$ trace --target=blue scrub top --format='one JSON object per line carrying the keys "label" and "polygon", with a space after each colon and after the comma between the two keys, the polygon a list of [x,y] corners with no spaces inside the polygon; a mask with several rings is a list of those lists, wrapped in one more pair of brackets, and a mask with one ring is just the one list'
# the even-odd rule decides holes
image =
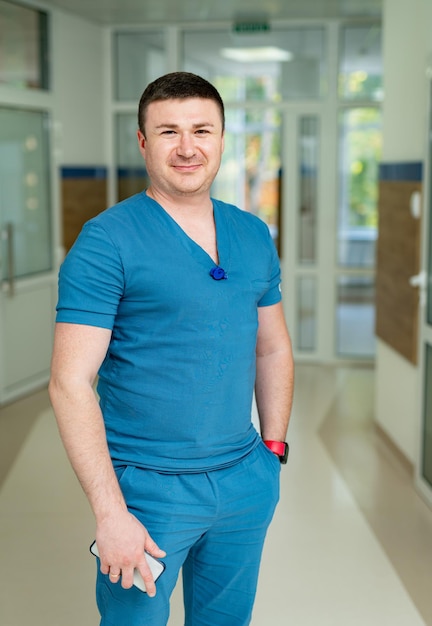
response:
{"label": "blue scrub top", "polygon": [[258,218],[231,205],[213,199],[219,259],[228,279],[215,280],[209,275],[215,264],[207,253],[187,235],[160,205],[143,192],[108,209],[86,224],[60,269],[57,321],[95,326],[113,330],[108,352],[99,372],[98,393],[106,427],[108,445],[115,465],[132,465],[167,472],[189,472],[206,471],[230,465],[249,453],[260,441],[251,423],[251,410],[255,377],[255,353],[258,322],[257,308],[280,302],[280,270],[276,251],[267,226]]}

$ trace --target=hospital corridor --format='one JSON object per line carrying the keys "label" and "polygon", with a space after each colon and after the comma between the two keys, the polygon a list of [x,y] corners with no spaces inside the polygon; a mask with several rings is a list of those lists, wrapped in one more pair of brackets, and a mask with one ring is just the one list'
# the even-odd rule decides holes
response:
{"label": "hospital corridor", "polygon": [[[252,624],[258,626],[276,623],[290,626],[432,626],[432,511],[414,490],[409,468],[373,424],[374,370],[366,367],[339,368],[300,364],[297,368],[294,410],[289,431],[290,457],[281,474],[281,499],[266,542]],[[0,626],[94,626],[99,622],[94,597],[95,562],[88,549],[94,534],[92,514],[63,451],[45,389],[0,409]],[[181,580],[174,593],[169,626],[183,626]]]}
{"label": "hospital corridor", "polygon": [[[289,459],[281,468],[281,498],[266,538],[251,626],[432,626],[432,0],[139,0],[0,0],[0,626],[97,626],[100,620],[95,599],[96,560],[89,551],[95,532],[93,514],[63,448],[48,395],[54,328],[65,307],[58,298],[59,270],[86,223],[129,197],[139,210],[132,218],[147,218],[141,207],[160,209],[152,188],[151,155],[138,128],[137,112],[148,87],[162,77],[197,76],[215,88],[222,118],[194,121],[194,131],[176,121],[178,112],[196,100],[204,112],[202,97],[187,96],[165,122],[173,148],[185,128],[197,159],[207,127],[217,128],[205,186],[196,188],[205,219],[197,228],[189,194],[182,190],[167,212],[167,229],[140,239],[137,254],[125,230],[118,228],[132,261],[139,260],[148,274],[131,273],[153,318],[142,315],[136,325],[161,343],[143,342],[147,370],[127,358],[130,395],[148,386],[169,414],[157,439],[130,429],[130,448],[140,463],[137,439],[164,443],[155,447],[171,462],[167,431],[180,454],[192,459],[194,446],[181,444],[179,421],[198,439],[197,423],[227,442],[226,413],[249,424],[249,396],[254,380],[254,355],[285,354],[281,320],[260,314],[257,344],[255,311],[243,297],[262,290],[253,305],[279,304],[280,290],[295,361],[294,405],[288,433]],[[117,309],[92,308],[85,296],[98,283],[106,300],[123,297],[129,275],[117,253],[113,226],[98,246],[92,245],[71,279],[72,324],[93,324],[80,314],[116,315]],[[201,284],[237,286],[236,271],[246,285],[220,297],[234,322],[228,355],[218,362],[219,334],[205,350],[194,318],[211,334],[230,326]],[[179,311],[173,292],[185,299],[186,285],[194,298],[185,310],[187,344],[172,338],[168,354],[159,348],[176,325],[159,307],[161,290],[174,317]],[[274,362],[265,384],[267,423],[277,422],[279,390],[292,373]],[[219,411],[213,429],[210,412],[196,398],[211,388],[199,370],[206,361],[220,368],[210,378],[214,404],[228,397],[231,405]],[[223,203],[241,209],[227,231],[225,259],[216,208]],[[173,594],[168,626],[184,626],[181,575]],[[187,350],[193,355],[194,393],[179,367]],[[206,274],[189,272],[189,260],[208,249]],[[171,365],[187,408],[181,411],[167,372]],[[87,352],[76,369],[81,376],[98,351],[86,340]],[[280,447],[284,435],[264,426],[264,438]],[[117,433],[115,421],[128,403],[120,395],[109,428]],[[199,174],[204,158],[183,169],[186,177]],[[278,350],[261,351],[262,338],[271,336]],[[209,324],[200,316],[202,302],[215,318]],[[258,365],[257,401],[262,405],[262,374]],[[140,346],[128,317],[125,334]],[[254,488],[254,499],[267,514],[268,506]],[[227,393],[216,386],[226,369]],[[164,376],[149,382],[158,362]],[[97,264],[103,280],[89,278]],[[145,448],[145,467],[167,468],[150,462]],[[204,447],[206,461],[220,458]],[[255,405],[250,419],[259,428]],[[172,282],[161,282],[153,267]],[[159,332],[151,319],[164,321]]]}

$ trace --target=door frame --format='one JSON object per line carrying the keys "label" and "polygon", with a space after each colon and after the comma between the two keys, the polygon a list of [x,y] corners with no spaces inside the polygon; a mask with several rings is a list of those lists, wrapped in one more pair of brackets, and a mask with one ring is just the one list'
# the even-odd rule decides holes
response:
{"label": "door frame", "polygon": [[[0,106],[14,110],[34,111],[47,114],[47,124],[50,178],[49,183],[49,191],[51,227],[52,268],[38,274],[15,279],[14,291],[16,302],[7,302],[6,299],[10,297],[8,283],[0,282],[0,406],[15,400],[42,387],[49,381],[49,359],[43,370],[26,377],[20,382],[9,386],[6,382],[7,378],[6,374],[8,365],[1,356],[5,354],[9,330],[5,326],[5,318],[10,315],[10,304],[19,305],[18,300],[25,299],[26,295],[38,292],[48,294],[50,299],[46,304],[51,313],[50,320],[54,328],[55,307],[58,269],[63,256],[63,252],[60,236],[61,231],[60,198],[60,183],[58,175],[59,168],[58,159],[60,152],[60,130],[55,121],[54,97],[51,92],[44,92],[36,90],[32,92],[15,90],[1,85],[0,90]],[[29,311],[28,324],[32,323],[31,311]],[[33,350],[33,346],[27,346],[28,352]],[[25,352],[22,357],[27,358]]]}
{"label": "door frame", "polygon": [[424,458],[423,445],[423,429],[426,407],[426,345],[432,346],[432,324],[428,324],[427,317],[427,304],[428,292],[427,285],[432,278],[429,274],[429,260],[432,254],[432,235],[430,231],[432,227],[432,178],[429,170],[432,165],[432,66],[427,69],[428,90],[428,103],[427,132],[428,142],[424,162],[424,186],[422,220],[422,238],[421,271],[420,276],[423,272],[424,284],[419,284],[419,297],[420,301],[419,310],[418,386],[417,429],[417,437],[418,447],[415,465],[415,483],[419,492],[428,504],[432,507],[432,487],[422,475],[422,470]]}
{"label": "door frame", "polygon": [[[337,156],[337,141],[332,130],[336,128],[335,117],[324,104],[317,103],[308,105],[287,104],[282,107],[283,117],[283,129],[282,158],[284,175],[282,183],[282,256],[281,260],[282,286],[284,297],[284,308],[293,341],[294,356],[298,362],[329,362],[334,360],[335,331],[334,316],[336,297],[334,276],[336,271],[334,250],[336,245],[337,193],[334,172]],[[315,261],[309,265],[299,263],[299,247],[300,217],[298,208],[300,200],[300,181],[299,174],[300,156],[298,136],[300,119],[307,116],[314,116],[318,119],[319,131],[319,154],[316,226],[315,239],[316,254]],[[296,341],[299,330],[297,289],[298,281],[300,277],[313,277],[316,281],[316,307],[315,311],[316,335],[315,348],[309,352],[297,350]],[[295,184],[287,184],[291,180]]]}

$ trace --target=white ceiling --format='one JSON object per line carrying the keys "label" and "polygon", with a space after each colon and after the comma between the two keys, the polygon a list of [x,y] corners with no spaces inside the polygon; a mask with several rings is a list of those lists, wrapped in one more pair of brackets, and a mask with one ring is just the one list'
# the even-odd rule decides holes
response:
{"label": "white ceiling", "polygon": [[42,0],[46,7],[57,7],[95,22],[107,25],[164,22],[175,23],[221,21],[234,21],[237,17],[244,18],[256,16],[266,16],[269,20],[288,19],[315,19],[346,17],[380,17],[383,0]]}

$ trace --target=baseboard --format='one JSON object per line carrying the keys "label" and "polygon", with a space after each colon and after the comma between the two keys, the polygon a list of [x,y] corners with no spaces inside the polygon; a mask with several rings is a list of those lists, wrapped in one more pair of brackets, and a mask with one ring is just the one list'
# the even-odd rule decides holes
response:
{"label": "baseboard", "polygon": [[410,477],[414,480],[415,474],[415,466],[395,443],[382,427],[376,422],[374,422],[374,427],[376,432],[379,437],[390,451],[395,457]]}

